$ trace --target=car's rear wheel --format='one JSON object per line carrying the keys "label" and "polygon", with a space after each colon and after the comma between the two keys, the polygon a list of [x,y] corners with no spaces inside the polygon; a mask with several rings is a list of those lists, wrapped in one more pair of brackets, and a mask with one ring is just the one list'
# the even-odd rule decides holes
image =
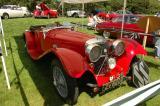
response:
{"label": "car's rear wheel", "polygon": [[2,19],[9,19],[9,15],[6,13],[4,13],[2,17],[4,18]]}
{"label": "car's rear wheel", "polygon": [[138,88],[139,87],[141,87],[149,83],[149,69],[145,62],[142,60],[138,58],[134,58],[136,59],[131,63],[131,66],[129,72],[127,76],[131,77],[130,80],[127,80],[128,85]]}
{"label": "car's rear wheel", "polygon": [[28,15],[24,14],[24,18],[28,17],[26,16]]}
{"label": "car's rear wheel", "polygon": [[58,18],[58,14],[54,17],[57,18]]}
{"label": "car's rear wheel", "polygon": [[52,65],[53,79],[53,83],[55,87],[58,92],[59,95],[66,101],[68,101],[66,102],[70,104],[74,104],[78,101],[77,100],[79,94],[79,90],[78,88],[76,79],[72,78],[66,74],[66,73],[63,67],[60,62],[56,59],[52,61]]}

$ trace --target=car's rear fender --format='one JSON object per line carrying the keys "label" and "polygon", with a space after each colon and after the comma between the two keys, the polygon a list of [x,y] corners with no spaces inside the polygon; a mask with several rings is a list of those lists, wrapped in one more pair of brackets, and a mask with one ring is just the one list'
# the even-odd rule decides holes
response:
{"label": "car's rear fender", "polygon": [[54,48],[56,49],[52,49],[52,52],[55,54],[62,64],[66,72],[66,74],[67,72],[69,76],[75,78],[80,78],[87,70],[91,70],[89,68],[89,66],[86,62],[85,58],[83,57],[78,53],[74,51],[68,49],[62,48]]}

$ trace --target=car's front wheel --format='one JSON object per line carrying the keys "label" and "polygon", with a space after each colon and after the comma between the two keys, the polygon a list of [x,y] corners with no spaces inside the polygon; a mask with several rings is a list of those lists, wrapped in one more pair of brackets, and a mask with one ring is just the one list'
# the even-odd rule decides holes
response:
{"label": "car's front wheel", "polygon": [[52,67],[53,79],[53,83],[56,89],[57,90],[59,95],[66,101],[68,101],[66,102],[70,104],[74,104],[78,101],[77,100],[79,94],[79,90],[78,88],[76,79],[72,78],[66,74],[66,73],[63,67],[60,62],[56,59],[57,60],[53,60],[52,63]]}
{"label": "car's front wheel", "polygon": [[4,18],[2,19],[9,19],[9,15],[6,13],[4,13],[2,17]]}
{"label": "car's front wheel", "polygon": [[137,59],[133,61],[131,65],[130,70],[128,74],[129,77],[130,75],[131,79],[126,82],[130,85],[139,88],[137,87],[141,87],[149,83],[149,69],[147,65],[143,60],[136,58]]}
{"label": "car's front wheel", "polygon": [[78,13],[74,13],[72,16],[75,18],[78,18],[79,17]]}

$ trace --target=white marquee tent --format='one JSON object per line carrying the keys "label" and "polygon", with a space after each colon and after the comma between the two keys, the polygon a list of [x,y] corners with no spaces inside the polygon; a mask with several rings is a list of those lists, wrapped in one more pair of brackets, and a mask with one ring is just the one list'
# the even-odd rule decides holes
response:
{"label": "white marquee tent", "polygon": [[71,3],[75,4],[80,3],[90,3],[95,2],[108,1],[106,0],[61,0],[61,2],[66,3]]}
{"label": "white marquee tent", "polygon": [[[84,11],[84,4],[87,3],[101,2],[103,1],[103,2],[108,0],[61,0],[61,3],[60,3],[62,6],[62,14],[64,17],[64,3],[77,4],[81,3],[82,5],[82,11]],[[123,11],[123,18],[121,30],[121,37],[122,37],[124,25],[124,17],[125,11],[127,0],[124,0]]]}

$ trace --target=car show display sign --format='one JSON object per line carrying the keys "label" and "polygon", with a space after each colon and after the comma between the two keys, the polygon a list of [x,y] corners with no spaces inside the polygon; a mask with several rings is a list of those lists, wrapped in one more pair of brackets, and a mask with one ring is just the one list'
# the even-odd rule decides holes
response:
{"label": "car show display sign", "polygon": [[[160,18],[153,16],[147,16],[142,18],[137,22],[137,23],[139,27],[145,30],[145,34],[151,33],[159,29],[160,29]],[[147,38],[147,36],[145,36],[143,40],[143,46],[145,49]]]}
{"label": "car show display sign", "polygon": [[[3,56],[2,46],[1,43],[1,38],[0,40],[0,55],[2,62],[4,72],[5,76],[8,89],[11,89],[8,76],[6,67],[5,60]],[[6,46],[4,38],[4,34],[3,29],[1,17],[0,18],[0,34],[2,34],[2,37],[4,45],[6,56],[9,55],[7,53]]]}

